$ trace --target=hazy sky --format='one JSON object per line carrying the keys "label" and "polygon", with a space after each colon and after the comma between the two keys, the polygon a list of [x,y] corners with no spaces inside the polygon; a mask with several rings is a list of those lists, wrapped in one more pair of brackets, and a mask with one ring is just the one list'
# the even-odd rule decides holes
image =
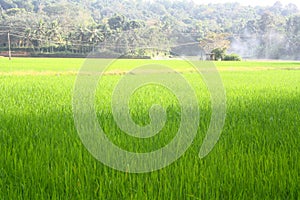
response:
{"label": "hazy sky", "polygon": [[[273,5],[277,0],[192,0],[195,1],[193,2],[206,4],[211,3],[217,3],[234,2],[238,2],[243,5]],[[283,5],[290,3],[294,3],[295,4],[300,8],[300,0],[283,0],[281,1]]]}

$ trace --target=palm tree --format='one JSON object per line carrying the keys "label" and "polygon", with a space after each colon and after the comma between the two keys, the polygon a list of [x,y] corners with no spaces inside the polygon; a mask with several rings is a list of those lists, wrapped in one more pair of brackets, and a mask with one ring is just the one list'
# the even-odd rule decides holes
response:
{"label": "palm tree", "polygon": [[44,39],[46,35],[46,29],[45,22],[42,20],[40,20],[36,28],[33,32],[33,38],[34,38],[32,42],[34,46],[38,47],[40,52],[40,49],[44,40]]}
{"label": "palm tree", "polygon": [[[47,31],[48,46],[50,47],[51,45],[51,50],[52,54],[54,50],[53,47],[55,46],[52,46],[56,43],[60,43],[59,44],[63,43],[61,34],[59,30],[60,30],[60,27],[58,22],[57,21],[53,21],[50,25],[50,26]],[[51,44],[51,41],[55,43],[54,44]]]}
{"label": "palm tree", "polygon": [[73,37],[73,33],[72,32],[68,32],[70,33],[66,33],[68,34],[63,36],[65,37],[63,37],[65,41],[65,52],[69,51],[68,50],[69,44],[70,46],[69,42],[71,42],[71,47],[73,45],[72,42]]}
{"label": "palm tree", "polygon": [[[26,48],[33,47],[32,42],[33,36],[33,32],[31,28],[28,28],[25,30],[24,41],[25,44],[24,44]],[[30,46],[29,45],[30,43]]]}
{"label": "palm tree", "polygon": [[99,26],[94,24],[95,25],[91,25],[90,27],[86,29],[88,33],[88,40],[91,44],[92,42],[93,48],[93,52],[95,52],[95,46],[101,42],[105,41],[104,40],[104,36],[103,32],[99,28]]}
{"label": "palm tree", "polygon": [[75,40],[77,40],[79,45],[80,45],[80,53],[83,53],[83,46],[86,41],[86,37],[87,33],[86,32],[86,28],[83,26],[81,25],[76,29],[75,34]]}

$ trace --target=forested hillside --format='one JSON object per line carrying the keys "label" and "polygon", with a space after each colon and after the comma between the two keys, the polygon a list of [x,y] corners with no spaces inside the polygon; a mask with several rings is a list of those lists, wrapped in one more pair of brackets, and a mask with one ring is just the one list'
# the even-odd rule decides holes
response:
{"label": "forested hillside", "polygon": [[0,46],[2,53],[8,50],[8,40],[10,39],[13,52],[24,52],[35,54],[85,55],[91,52],[100,52],[104,56],[120,55],[137,56],[144,56],[148,54],[143,47],[158,48],[168,51],[174,51],[184,55],[196,55],[200,54],[198,47],[203,48],[207,54],[216,49],[226,49],[230,52],[237,53],[246,58],[293,59],[300,59],[300,18],[299,9],[293,4],[284,5],[279,2],[269,7],[257,7],[243,6],[237,3],[198,5],[190,1],[181,1],[159,0],[153,1],[137,0],[28,0],[0,0]]}

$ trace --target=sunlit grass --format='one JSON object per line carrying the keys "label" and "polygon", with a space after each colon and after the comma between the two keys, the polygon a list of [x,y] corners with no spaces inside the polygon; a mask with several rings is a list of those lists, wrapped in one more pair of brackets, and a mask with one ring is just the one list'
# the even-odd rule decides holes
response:
{"label": "sunlit grass", "polygon": [[[299,199],[300,161],[300,70],[269,70],[267,71],[220,71],[227,94],[227,114],[226,123],[220,140],[211,153],[205,158],[201,160],[198,155],[210,118],[210,105],[209,94],[199,75],[190,73],[184,75],[193,87],[199,100],[201,117],[198,135],[190,149],[175,163],[159,171],[145,174],[130,174],[116,171],[107,167],[92,157],[82,144],[75,129],[72,110],[72,93],[76,77],[72,75],[52,76],[16,76],[0,76],[0,187],[0,199],[159,199]],[[162,97],[163,105],[168,108],[169,124],[160,140],[156,138],[143,141],[128,137],[117,128],[110,110],[110,95],[121,76],[106,76],[99,85],[97,92],[96,105],[98,119],[111,140],[125,149],[144,151],[156,149],[168,143],[177,130],[180,117],[177,112],[180,108],[174,96],[162,88],[149,87],[142,89],[133,96],[130,105],[133,117],[137,123],[144,124],[149,122],[148,107]],[[69,60],[42,60],[43,64],[39,66],[40,61],[20,59],[18,64],[12,64],[9,69],[1,66],[1,71],[12,70],[77,70],[83,61],[79,59]],[[251,62],[253,67],[259,67],[264,64]],[[216,63],[221,66],[226,64]],[[57,64],[58,68],[52,66]]]}
{"label": "sunlit grass", "polygon": [[[19,72],[17,71],[26,72],[77,72],[80,68],[86,61],[86,59],[76,58],[71,59],[57,58],[13,58],[11,61],[6,58],[0,58],[0,72]],[[186,60],[141,60],[119,59],[95,59],[100,66],[104,63],[112,63],[108,69],[113,70],[127,71],[136,67],[149,64],[154,64],[167,66],[175,69],[180,70],[186,69],[187,70],[192,68],[187,58]],[[268,68],[286,69],[293,68],[300,68],[300,62],[289,62],[267,61],[245,61],[241,62],[213,62],[219,69],[226,68],[257,68],[261,69]]]}

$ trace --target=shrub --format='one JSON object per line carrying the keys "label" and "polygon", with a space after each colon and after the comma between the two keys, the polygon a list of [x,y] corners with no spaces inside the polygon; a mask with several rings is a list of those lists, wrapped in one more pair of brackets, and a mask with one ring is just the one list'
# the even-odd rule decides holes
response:
{"label": "shrub", "polygon": [[215,60],[223,60],[226,54],[226,48],[216,48],[218,49],[214,49],[211,53],[214,53],[215,55]]}
{"label": "shrub", "polygon": [[242,60],[240,56],[236,54],[229,54],[231,55],[226,55],[224,58],[225,61],[241,61]]}

